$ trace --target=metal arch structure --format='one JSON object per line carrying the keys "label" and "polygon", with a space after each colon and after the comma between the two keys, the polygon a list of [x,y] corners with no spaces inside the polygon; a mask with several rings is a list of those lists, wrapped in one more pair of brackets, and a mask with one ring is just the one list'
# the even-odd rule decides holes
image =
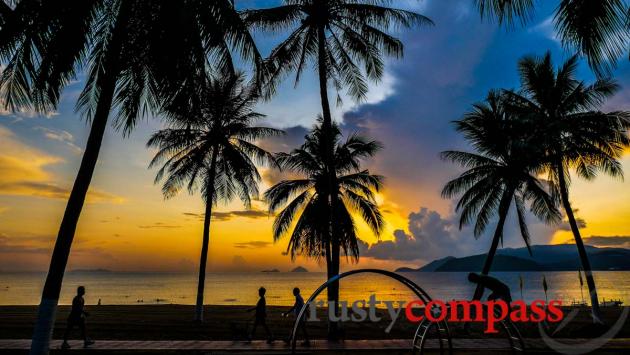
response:
{"label": "metal arch structure", "polygon": [[[431,297],[417,284],[404,276],[389,271],[377,269],[359,269],[342,273],[329,279],[316,290],[312,294],[301,309],[296,318],[290,339],[292,354],[295,354],[297,341],[296,336],[299,327],[304,318],[308,305],[312,303],[319,294],[329,287],[332,283],[337,282],[342,279],[353,275],[367,273],[383,275],[398,281],[409,288],[416,296],[426,304],[432,301]],[[441,354],[445,351],[452,355],[452,341],[446,320],[439,322],[421,322],[414,336],[412,352],[418,351],[421,353],[423,349],[426,335],[431,327],[435,326],[438,331],[438,335]]]}

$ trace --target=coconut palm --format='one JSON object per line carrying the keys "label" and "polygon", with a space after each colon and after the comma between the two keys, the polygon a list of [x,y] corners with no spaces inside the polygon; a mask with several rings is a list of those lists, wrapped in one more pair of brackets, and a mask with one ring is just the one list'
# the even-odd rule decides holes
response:
{"label": "coconut palm", "polygon": [[601,322],[597,294],[590,264],[569,197],[569,189],[571,178],[569,173],[572,169],[577,176],[590,180],[594,179],[599,171],[614,177],[623,178],[623,172],[619,159],[630,142],[627,131],[630,127],[630,112],[622,111],[604,113],[599,110],[606,100],[618,90],[617,83],[608,79],[599,79],[588,85],[576,78],[578,60],[576,56],[570,58],[556,70],[552,62],[550,53],[548,52],[542,57],[527,56],[521,59],[518,65],[521,83],[520,92],[510,91],[506,92],[510,102],[511,110],[528,120],[530,129],[535,132],[536,140],[534,145],[543,147],[544,163],[542,167],[548,174],[548,179],[552,184],[552,193],[563,205],[577,247],[591,297],[594,321]]}
{"label": "coconut palm", "polygon": [[60,226],[43,292],[31,350],[32,354],[48,354],[58,299],[68,258],[79,218],[97,161],[101,144],[111,111],[115,114],[114,125],[128,133],[148,110],[157,108],[168,92],[177,89],[186,77],[204,70],[207,65],[229,70],[231,66],[230,48],[237,49],[248,60],[260,63],[260,57],[246,28],[229,0],[207,2],[202,0],[172,1],[145,0],[137,1],[112,0],[58,1],[46,0],[21,0],[10,10],[5,7],[1,8],[0,58],[6,65],[0,77],[0,100],[10,109],[18,111],[25,108],[46,112],[55,109],[65,86],[86,68],[87,74],[85,87],[77,103],[77,108],[92,125],[81,163]]}
{"label": "coconut palm", "polygon": [[[333,187],[336,174],[333,160],[334,150],[334,133],[327,85],[331,83],[339,91],[345,87],[353,99],[359,100],[364,99],[368,89],[366,79],[377,81],[383,76],[383,55],[399,58],[403,55],[403,43],[386,32],[393,28],[432,24],[431,19],[413,12],[389,7],[391,0],[285,0],[283,5],[271,8],[244,11],[244,20],[254,28],[271,31],[290,31],[288,37],[272,50],[266,71],[268,84],[267,89],[272,91],[279,78],[292,71],[296,72],[295,82],[298,83],[306,66],[312,62],[318,74],[323,121],[321,129],[324,135],[322,143],[325,148],[323,157],[328,173],[327,183]],[[331,235],[333,254],[339,255],[339,242]],[[329,225],[336,225],[335,216],[328,216]],[[330,196],[330,203],[334,205],[338,203],[335,196]],[[338,296],[332,293],[333,299],[338,301]],[[333,206],[330,211],[337,209]],[[330,333],[336,332],[332,328]]]}
{"label": "coconut palm", "polygon": [[[339,254],[335,254],[335,245],[331,239],[330,226],[325,222],[332,213],[336,216],[336,224],[332,226],[332,231],[345,255],[358,260],[359,254],[355,220],[351,212],[356,212],[378,237],[383,229],[383,219],[373,193],[382,187],[382,177],[360,169],[360,160],[374,155],[382,146],[378,143],[357,135],[352,135],[344,142],[340,142],[341,136],[338,125],[332,124],[335,146],[333,160],[337,174],[333,190],[329,192],[328,172],[324,158],[325,146],[321,118],[319,124],[306,137],[305,144],[289,153],[277,153],[277,161],[283,169],[302,175],[302,178],[281,181],[269,189],[264,196],[268,202],[270,212],[274,213],[280,210],[276,217],[273,227],[274,241],[290,233],[290,238],[287,250],[292,258],[300,255],[314,258],[318,260],[325,259],[329,279],[339,273]],[[328,290],[328,301],[338,301],[333,295],[338,295],[338,284],[332,284]],[[334,196],[339,201],[332,212],[328,196]]]}
{"label": "coconut palm", "polygon": [[403,43],[385,32],[392,27],[409,27],[419,24],[423,25],[432,24],[431,19],[413,12],[388,7],[390,0],[286,0],[283,5],[277,7],[244,11],[244,20],[254,28],[270,31],[285,30],[292,31],[287,38],[272,50],[268,63],[269,69],[268,88],[272,90],[279,77],[292,71],[296,72],[295,83],[298,83],[304,70],[309,62],[313,62],[318,74],[323,118],[323,127],[329,147],[327,159],[330,160],[332,152],[332,121],[328,93],[329,81],[339,90],[346,87],[351,97],[358,100],[364,99],[367,92],[366,75],[370,80],[379,81],[383,74],[383,54],[398,58],[403,56]]}
{"label": "coconut palm", "polygon": [[[584,0],[561,0],[555,11],[553,18],[555,30],[563,45],[586,57],[590,66],[599,74],[608,74],[618,59],[630,53],[630,11],[627,0],[600,0],[596,1]],[[524,24],[530,18],[533,13],[535,6],[535,0],[475,0],[482,17],[496,18],[500,24],[504,23],[511,25],[517,20]]]}
{"label": "coconut palm", "polygon": [[[531,138],[526,135],[525,123],[509,113],[504,104],[504,99],[500,93],[491,90],[484,102],[475,104],[473,110],[466,114],[463,119],[455,122],[456,128],[475,149],[475,153],[459,151],[446,151],[441,154],[442,158],[459,164],[468,169],[458,177],[448,182],[443,189],[442,196],[448,198],[461,195],[455,209],[461,212],[459,227],[475,222],[474,235],[477,239],[484,231],[495,215],[498,218],[492,242],[481,272],[485,275],[489,274],[499,243],[503,241],[503,231],[509,210],[514,205],[521,235],[530,253],[530,237],[526,220],[526,204],[529,203],[533,214],[547,223],[558,222],[561,217],[554,200],[537,177],[540,169],[539,155],[531,144]],[[482,298],[483,287],[478,286],[473,297],[476,301]]]}
{"label": "coconut palm", "polygon": [[[243,86],[242,74],[229,78],[206,79],[192,88],[198,95],[186,100],[190,105],[170,107],[165,113],[169,120],[169,127],[154,134],[147,143],[147,147],[154,147],[158,150],[149,167],[161,166],[156,175],[155,183],[164,181],[162,190],[166,199],[173,197],[183,188],[187,188],[190,194],[200,189],[205,205],[203,236],[199,273],[195,320],[203,322],[203,307],[206,265],[208,251],[212,210],[220,201],[227,203],[237,196],[249,209],[252,196],[258,196],[258,186],[260,176],[255,163],[263,164],[273,162],[273,155],[254,144],[256,140],[283,133],[282,131],[265,127],[251,126],[259,119],[265,116],[252,110],[258,98],[252,88]],[[186,92],[182,95],[191,97]]]}

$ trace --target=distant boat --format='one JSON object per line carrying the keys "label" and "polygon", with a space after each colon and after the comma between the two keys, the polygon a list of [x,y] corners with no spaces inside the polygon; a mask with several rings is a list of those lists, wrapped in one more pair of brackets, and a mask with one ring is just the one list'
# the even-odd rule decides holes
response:
{"label": "distant boat", "polygon": [[605,307],[618,307],[622,306],[623,302],[624,301],[618,300],[620,299],[614,300],[610,300],[606,301],[605,299],[602,299],[602,301],[600,304],[600,306]]}
{"label": "distant boat", "polygon": [[269,270],[263,270],[260,272],[267,273],[276,273],[281,272],[277,269],[271,269]]}
{"label": "distant boat", "polygon": [[586,307],[587,305],[587,303],[583,301],[581,301],[573,300],[571,303],[571,307]]}

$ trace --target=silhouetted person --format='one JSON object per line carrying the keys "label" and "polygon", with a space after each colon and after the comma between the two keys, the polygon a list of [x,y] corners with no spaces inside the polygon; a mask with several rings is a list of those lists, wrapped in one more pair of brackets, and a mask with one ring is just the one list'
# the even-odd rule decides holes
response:
{"label": "silhouetted person", "polygon": [[255,318],[253,326],[252,331],[249,337],[250,341],[252,339],[255,333],[258,324],[264,328],[267,335],[267,343],[273,343],[273,336],[266,323],[266,302],[265,297],[266,289],[262,286],[258,291],[259,297],[260,297],[255,307],[247,310],[250,312],[255,310]]}
{"label": "silhouetted person", "polygon": [[468,280],[473,283],[477,284],[481,286],[485,289],[489,289],[491,293],[490,294],[487,299],[491,301],[493,300],[500,299],[506,302],[509,306],[512,301],[511,293],[509,288],[506,284],[495,278],[490,276],[473,273],[469,273]]}
{"label": "silhouetted person", "polygon": [[[300,293],[300,289],[296,287],[293,290],[293,294],[295,297],[295,302],[293,306],[289,310],[282,315],[286,317],[288,314],[293,313],[297,319],[301,310],[304,305],[304,301]],[[303,319],[300,324],[299,328],[302,332],[304,337],[304,342],[301,344],[304,346],[309,346],[310,344],[306,328],[306,319]]]}
{"label": "silhouetted person", "polygon": [[84,303],[85,287],[80,285],[77,289],[77,295],[73,298],[71,311],[68,317],[67,323],[67,327],[63,338],[62,349],[69,349],[70,347],[67,341],[70,333],[75,326],[78,326],[81,332],[81,335],[84,340],[84,348],[89,346],[95,342],[88,338],[87,335],[85,323],[85,317],[89,315],[84,309]]}

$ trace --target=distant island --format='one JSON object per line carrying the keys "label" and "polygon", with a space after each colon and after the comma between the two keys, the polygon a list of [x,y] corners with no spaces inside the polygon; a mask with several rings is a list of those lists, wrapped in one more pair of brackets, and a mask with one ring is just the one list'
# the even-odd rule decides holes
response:
{"label": "distant island", "polygon": [[263,270],[260,272],[267,273],[276,273],[281,272],[278,269],[274,268],[275,269]]}
{"label": "distant island", "polygon": [[299,273],[308,272],[308,270],[306,268],[299,266],[291,270],[291,272],[295,272]]}
{"label": "distant island", "polygon": [[[563,244],[561,245],[535,245],[531,247],[532,253],[531,257],[527,248],[506,248],[498,250],[493,263],[492,271],[575,271],[581,268],[580,262],[575,245],[571,244]],[[451,256],[435,260],[419,268],[402,267],[395,270],[397,272],[480,272],[487,253],[464,257],[458,258]],[[586,246],[592,268],[597,271],[616,270],[630,270],[630,250],[622,248],[600,248],[592,246]]]}

